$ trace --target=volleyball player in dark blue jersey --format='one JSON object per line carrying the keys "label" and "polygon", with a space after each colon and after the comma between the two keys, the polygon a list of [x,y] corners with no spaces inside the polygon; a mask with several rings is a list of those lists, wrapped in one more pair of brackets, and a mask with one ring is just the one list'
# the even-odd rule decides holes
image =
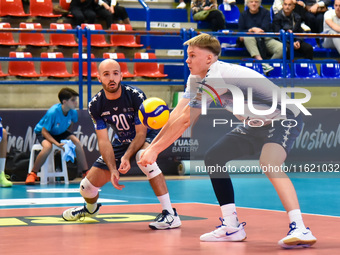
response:
{"label": "volleyball player in dark blue jersey", "polygon": [[[94,217],[98,214],[101,204],[97,203],[99,195],[98,189],[110,181],[116,189],[120,190],[125,187],[119,183],[119,179],[120,173],[125,174],[130,170],[131,166],[130,162],[133,156],[136,156],[137,162],[144,149],[148,147],[155,135],[155,131],[148,130],[141,123],[138,118],[138,110],[140,105],[146,97],[142,90],[137,88],[121,84],[122,77],[119,65],[115,60],[107,59],[100,63],[98,80],[102,83],[103,89],[95,95],[89,104],[89,113],[91,117],[96,131],[99,149],[101,155],[92,166],[87,175],[80,183],[80,192],[86,202],[83,207],[73,208],[67,210],[63,212],[63,218],[68,221],[74,221],[84,216],[90,217]],[[176,228],[180,226],[181,222],[176,210],[172,208],[169,195],[163,174],[156,163],[146,166],[138,166],[148,178],[149,182],[161,204],[164,211],[148,226],[153,229],[163,229]],[[111,143],[108,134],[108,124],[114,129],[115,133],[114,141]]]}

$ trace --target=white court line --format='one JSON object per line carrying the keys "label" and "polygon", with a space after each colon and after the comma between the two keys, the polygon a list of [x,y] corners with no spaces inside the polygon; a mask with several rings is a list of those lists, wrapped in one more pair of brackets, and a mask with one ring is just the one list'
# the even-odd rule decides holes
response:
{"label": "white court line", "polygon": [[[52,197],[54,198],[35,198],[15,199],[0,199],[0,207],[3,206],[12,206],[31,205],[40,205],[61,204],[84,204],[84,199],[81,197],[72,197],[58,198]],[[112,203],[127,202],[129,201],[123,200],[107,199],[99,198],[98,201],[100,203]]]}

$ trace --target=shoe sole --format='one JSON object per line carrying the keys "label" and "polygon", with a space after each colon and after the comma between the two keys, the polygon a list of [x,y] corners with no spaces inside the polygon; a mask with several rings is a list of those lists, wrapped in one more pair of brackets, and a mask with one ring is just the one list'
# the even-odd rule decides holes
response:
{"label": "shoe sole", "polygon": [[170,229],[179,228],[181,226],[181,222],[179,225],[172,225],[168,227],[160,228],[155,227],[157,226],[149,225],[149,227],[150,229],[155,230],[163,230]]}
{"label": "shoe sole", "polygon": [[228,240],[220,238],[221,239],[211,240],[201,240],[200,238],[200,241],[205,242],[241,242],[247,239],[247,237],[246,237],[241,240]]}
{"label": "shoe sole", "polygon": [[311,246],[316,243],[316,240],[302,240],[298,238],[294,237],[284,241],[283,242],[282,244],[278,244],[282,247],[287,249],[294,248],[298,248],[300,247],[307,248]]}

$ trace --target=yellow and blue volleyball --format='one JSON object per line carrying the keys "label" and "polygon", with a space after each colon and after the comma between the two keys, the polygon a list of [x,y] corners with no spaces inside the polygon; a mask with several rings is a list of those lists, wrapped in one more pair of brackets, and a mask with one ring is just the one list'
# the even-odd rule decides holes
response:
{"label": "yellow and blue volleyball", "polygon": [[156,97],[152,97],[147,99],[140,105],[138,112],[138,116],[142,124],[147,127],[151,129],[157,129],[155,130],[162,128],[167,122],[169,118],[170,112],[168,107],[164,100],[161,99]]}

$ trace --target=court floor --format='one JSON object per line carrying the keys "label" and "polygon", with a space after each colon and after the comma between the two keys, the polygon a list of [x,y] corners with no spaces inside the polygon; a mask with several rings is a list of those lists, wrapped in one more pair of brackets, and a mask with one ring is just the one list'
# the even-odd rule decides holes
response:
{"label": "court floor", "polygon": [[0,254],[86,254],[229,254],[306,254],[310,255],[325,254],[339,254],[340,250],[339,236],[340,232],[340,179],[335,176],[322,175],[314,177],[295,174],[291,176],[297,191],[306,226],[310,227],[318,241],[311,249],[283,250],[276,244],[288,231],[288,218],[271,183],[263,175],[232,175],[234,186],[239,220],[246,223],[245,229],[247,234],[247,241],[234,243],[207,243],[199,241],[199,235],[209,232],[219,225],[220,210],[208,176],[167,177],[167,183],[172,201],[181,217],[182,225],[179,229],[154,231],[148,228],[148,224],[162,210],[146,178],[126,177],[121,181],[126,187],[121,191],[115,190],[110,182],[100,189],[100,201],[103,205],[97,218],[74,222],[65,222],[60,216],[66,208],[83,205],[83,201],[78,191],[79,182],[75,181],[68,185],[61,183],[43,185],[27,186],[17,182],[12,188],[0,188]]}

